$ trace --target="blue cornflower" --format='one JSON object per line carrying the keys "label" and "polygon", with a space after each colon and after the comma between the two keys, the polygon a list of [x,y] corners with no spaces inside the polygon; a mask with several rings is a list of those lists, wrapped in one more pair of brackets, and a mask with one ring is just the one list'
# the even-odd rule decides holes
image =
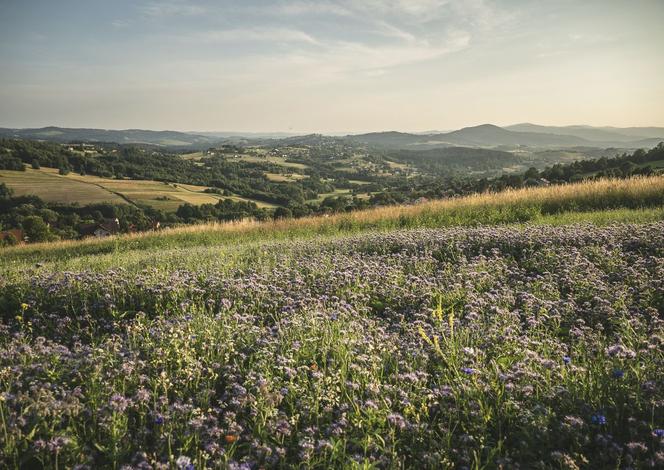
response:
{"label": "blue cornflower", "polygon": [[567,356],[563,356],[563,358],[562,358],[565,365],[569,365],[571,362],[571,357],[566,355]]}
{"label": "blue cornflower", "polygon": [[475,369],[467,367],[463,367],[462,369],[461,367],[461,371],[466,374],[471,375],[472,375],[476,372]]}
{"label": "blue cornflower", "polygon": [[614,379],[619,379],[623,378],[624,374],[624,371],[616,368],[617,369],[613,369],[612,375]]}
{"label": "blue cornflower", "polygon": [[657,428],[659,429],[654,429],[653,433],[658,437],[664,437],[664,429]]}
{"label": "blue cornflower", "polygon": [[605,416],[602,414],[597,413],[599,414],[592,415],[591,420],[592,424],[601,425],[605,425],[607,421]]}
{"label": "blue cornflower", "polygon": [[157,425],[161,425],[164,423],[164,419],[162,415],[157,415],[154,420],[154,423]]}
{"label": "blue cornflower", "polygon": [[195,470],[195,467],[193,463],[190,463],[184,467],[184,470]]}

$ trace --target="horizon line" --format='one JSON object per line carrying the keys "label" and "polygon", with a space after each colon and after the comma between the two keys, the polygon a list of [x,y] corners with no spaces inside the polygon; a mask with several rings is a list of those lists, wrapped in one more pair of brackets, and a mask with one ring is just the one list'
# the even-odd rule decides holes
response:
{"label": "horizon line", "polygon": [[298,131],[288,130],[185,130],[170,128],[157,129],[146,127],[134,127],[120,128],[85,126],[66,126],[53,124],[38,126],[17,127],[0,124],[0,128],[13,130],[42,129],[50,128],[111,131],[137,131],[160,132],[175,132],[193,135],[202,134],[236,134],[240,136],[244,134],[287,134],[293,136],[313,135],[336,136],[394,132],[412,134],[423,134],[446,133],[458,130],[489,125],[504,128],[521,125],[532,125],[541,127],[570,128],[578,127],[622,129],[647,128],[664,128],[664,124],[660,125],[631,125],[627,126],[605,125],[577,124],[554,125],[548,124],[539,124],[528,121],[524,121],[516,123],[500,125],[489,122],[446,129],[406,130],[391,129],[371,130],[348,130],[338,131],[302,130]]}

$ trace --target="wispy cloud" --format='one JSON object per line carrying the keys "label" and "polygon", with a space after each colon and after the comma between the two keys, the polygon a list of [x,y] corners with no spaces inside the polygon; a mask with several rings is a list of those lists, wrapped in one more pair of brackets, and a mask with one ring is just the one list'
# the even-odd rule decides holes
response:
{"label": "wispy cloud", "polygon": [[170,2],[151,2],[140,7],[140,11],[147,16],[152,17],[185,16],[194,16],[206,13],[207,9],[201,5],[185,1],[174,1]]}
{"label": "wispy cloud", "polygon": [[376,8],[405,14],[418,17],[425,17],[435,15],[441,8],[450,3],[450,0],[371,0],[366,3],[366,5],[371,8]]}
{"label": "wispy cloud", "polygon": [[372,46],[360,43],[341,43],[332,48],[330,55],[338,66],[340,73],[348,73],[359,72],[370,74],[378,70],[383,71],[387,69],[439,58],[447,54],[458,51],[467,47],[470,41],[470,35],[464,32],[452,33],[443,40],[433,45],[427,40],[409,40],[408,43],[389,45]]}
{"label": "wispy cloud", "polygon": [[417,40],[416,36],[413,34],[389,23],[385,21],[376,21],[376,32],[387,37],[395,38],[409,42],[416,42]]}
{"label": "wispy cloud", "polygon": [[342,16],[346,16],[351,15],[351,10],[340,4],[324,1],[307,1],[297,0],[295,1],[287,1],[268,7],[268,11],[275,14],[291,16],[319,14],[330,14]]}
{"label": "wispy cloud", "polygon": [[124,19],[118,19],[116,20],[111,21],[111,25],[115,28],[121,29],[127,27],[132,23],[128,20]]}
{"label": "wispy cloud", "polygon": [[305,32],[296,29],[265,27],[263,28],[241,28],[221,30],[212,30],[197,32],[181,37],[185,42],[198,43],[243,43],[254,42],[277,43],[303,43],[312,45],[316,45],[320,44],[318,40]]}

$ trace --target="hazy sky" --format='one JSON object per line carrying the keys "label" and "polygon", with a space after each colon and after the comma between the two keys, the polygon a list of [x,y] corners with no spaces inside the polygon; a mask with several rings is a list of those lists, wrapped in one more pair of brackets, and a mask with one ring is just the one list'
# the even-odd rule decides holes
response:
{"label": "hazy sky", "polygon": [[273,1],[247,0],[194,1],[0,0],[0,126],[27,127],[50,125],[85,127],[237,131],[299,131],[443,130],[490,122],[501,125],[527,121],[553,125],[580,124],[627,126],[634,125],[664,125],[664,0],[493,1],[489,0],[295,0]]}

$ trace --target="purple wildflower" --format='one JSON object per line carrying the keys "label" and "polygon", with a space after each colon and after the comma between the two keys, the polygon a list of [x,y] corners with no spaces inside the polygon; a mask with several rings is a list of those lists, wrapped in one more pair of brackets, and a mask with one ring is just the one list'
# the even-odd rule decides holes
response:
{"label": "purple wildflower", "polygon": [[591,415],[591,420],[592,424],[601,425],[605,425],[607,422],[606,417],[602,414],[597,414]]}

